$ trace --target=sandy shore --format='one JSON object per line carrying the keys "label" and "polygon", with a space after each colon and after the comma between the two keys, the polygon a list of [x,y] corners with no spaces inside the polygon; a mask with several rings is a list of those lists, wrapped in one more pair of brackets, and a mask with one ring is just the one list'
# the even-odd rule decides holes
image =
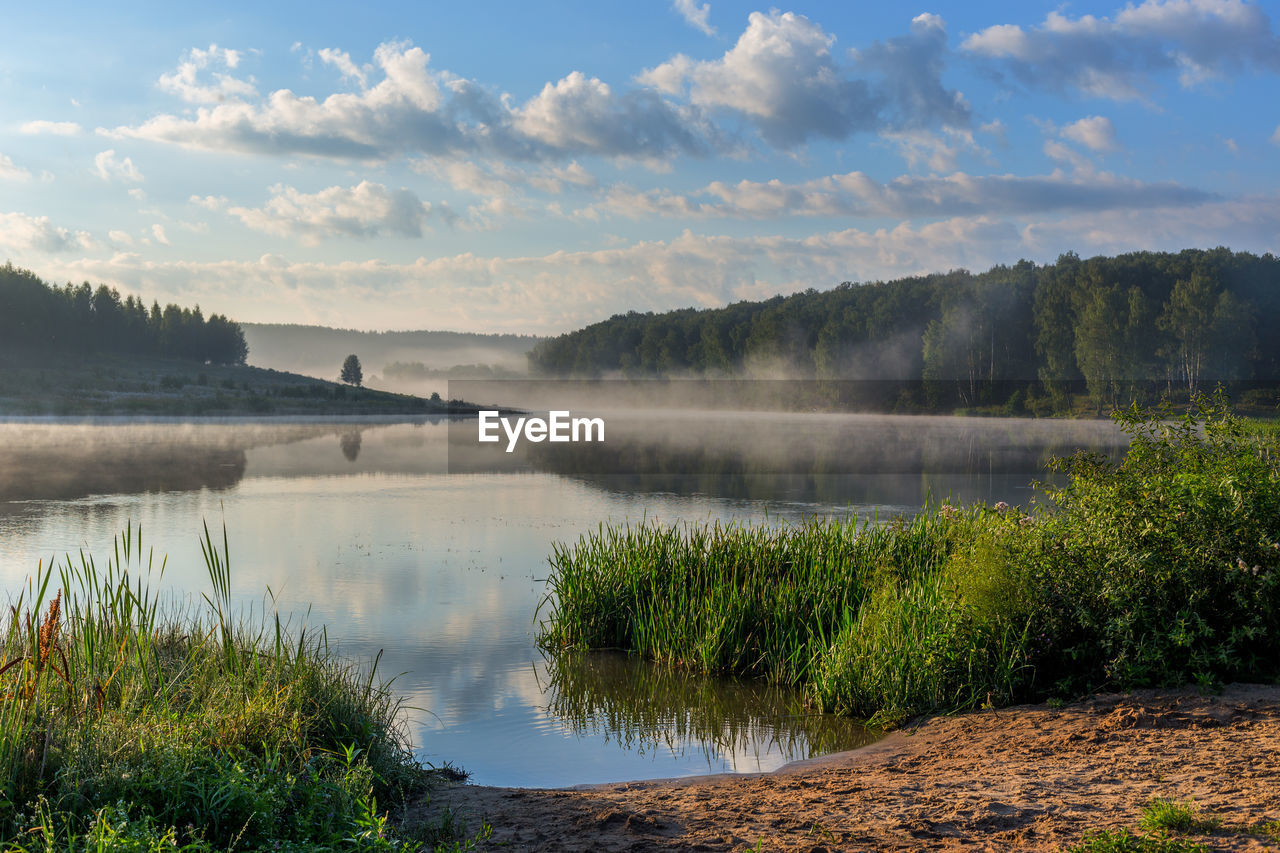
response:
{"label": "sandy shore", "polygon": [[[930,719],[863,749],[790,765],[774,773],[616,784],[567,790],[516,789],[463,785],[436,791],[427,810],[449,807],[475,828],[483,818],[494,826],[493,839],[481,849],[569,851],[745,850],[825,851],[864,850],[1059,850],[1078,841],[1089,829],[1136,827],[1142,807],[1154,797],[1192,799],[1201,810],[1237,826],[1280,820],[1280,687],[1231,685],[1222,695],[1201,697],[1193,689],[1105,696],[1057,710],[1041,705]],[[1264,836],[1220,833],[1198,839],[1219,850],[1276,850],[1280,845]]]}

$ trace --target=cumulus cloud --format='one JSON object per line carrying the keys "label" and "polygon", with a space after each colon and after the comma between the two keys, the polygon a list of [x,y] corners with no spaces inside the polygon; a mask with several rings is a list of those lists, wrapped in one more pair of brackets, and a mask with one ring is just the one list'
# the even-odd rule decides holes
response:
{"label": "cumulus cloud", "polygon": [[691,104],[710,110],[740,115],[755,126],[765,141],[778,148],[789,148],[813,138],[843,139],[859,131],[968,124],[970,108],[959,93],[946,89],[941,81],[947,34],[941,17],[925,14],[913,19],[909,34],[852,53],[852,64],[841,62],[832,51],[836,38],[801,14],[753,12],[739,41],[719,59],[699,62],[681,54],[637,76],[639,82],[671,97],[686,94]]}
{"label": "cumulus cloud", "polygon": [[407,189],[391,190],[381,184],[364,181],[353,187],[333,186],[313,194],[303,193],[291,186],[277,185],[271,188],[272,196],[262,208],[229,207],[228,211],[249,227],[272,235],[296,238],[309,245],[316,245],[325,239],[339,236],[368,238],[388,234],[406,237],[420,237],[432,207]]}
{"label": "cumulus cloud", "polygon": [[1094,96],[1123,100],[1145,100],[1154,87],[1154,75],[1176,71],[1183,86],[1243,70],[1280,72],[1280,40],[1272,33],[1270,19],[1259,5],[1238,0],[1146,0],[1138,6],[1128,5],[1113,18],[1085,15],[1074,19],[1054,10],[1040,26],[1026,28],[1008,24],[991,26],[967,38],[961,48],[979,56],[1003,61],[1024,84],[1062,90],[1075,89]]}
{"label": "cumulus cloud", "polygon": [[167,236],[164,226],[158,223],[156,223],[151,226],[151,232],[155,241],[166,246],[171,245],[170,241]]}
{"label": "cumulus cloud", "polygon": [[1118,142],[1113,124],[1109,118],[1100,116],[1090,116],[1064,126],[1061,131],[1062,136],[1083,145],[1096,152],[1107,153],[1119,151],[1122,147]]}
{"label": "cumulus cloud", "polygon": [[711,9],[709,2],[697,5],[696,0],[673,0],[672,6],[689,24],[707,35],[715,35],[716,29],[709,22],[709,16]]}
{"label": "cumulus cloud", "polygon": [[20,132],[29,135],[39,135],[44,134],[64,136],[72,136],[77,135],[83,130],[77,122],[57,122],[45,120],[28,121],[20,126]]}
{"label": "cumulus cloud", "polygon": [[576,71],[553,84],[548,82],[539,94],[527,102],[515,115],[513,127],[522,136],[554,151],[597,153],[640,159],[661,158],[676,152],[700,154],[707,152],[705,138],[711,134],[709,126],[701,125],[695,112],[680,109],[649,91],[630,91],[619,94],[603,81]]}
{"label": "cumulus cloud", "polygon": [[881,103],[865,81],[853,78],[831,53],[835,38],[801,14],[775,12],[750,14],[747,27],[734,46],[718,60],[694,61],[682,55],[638,75],[637,81],[669,95],[682,94],[687,85],[690,103],[701,107],[739,114],[755,125],[766,141],[778,147],[790,147],[812,137],[841,139],[856,131],[874,127]]}
{"label": "cumulus cloud", "polygon": [[0,153],[0,180],[21,181],[29,180],[31,176],[29,171],[16,165],[8,156]]}
{"label": "cumulus cloud", "polygon": [[192,194],[189,198],[189,203],[210,211],[216,211],[225,206],[228,202],[227,196],[217,196],[211,195],[201,196]]}
{"label": "cumulus cloud", "polygon": [[741,181],[733,185],[716,181],[689,195],[657,190],[641,192],[625,187],[612,187],[604,201],[580,213],[591,219],[601,214],[635,219],[656,216],[679,218],[741,218],[758,219],[793,216],[927,218],[986,215],[1038,214],[1053,212],[1151,208],[1201,204],[1218,197],[1213,194],[1172,183],[1153,184],[1098,174],[1067,176],[1061,173],[1026,177],[1007,175],[976,176],[958,172],[945,177],[901,176],[885,184],[857,171],[798,183]]}
{"label": "cumulus cloud", "polygon": [[947,127],[940,133],[922,129],[881,133],[882,138],[895,148],[913,170],[924,167],[935,173],[954,171],[961,153],[986,154],[986,150],[975,142],[972,132],[967,129]]}
{"label": "cumulus cloud", "polygon": [[[193,48],[184,55],[176,70],[159,78],[157,85],[161,90],[178,96],[189,103],[204,104],[216,104],[257,96],[257,90],[251,81],[237,78],[228,73],[215,71],[207,75],[202,74],[213,66],[220,66],[229,70],[236,69],[242,56],[239,51],[219,47],[212,43],[208,49]],[[202,76],[212,76],[212,81],[201,81]]]}
{"label": "cumulus cloud", "polygon": [[599,80],[576,71],[547,86],[525,104],[516,106],[475,82],[429,69],[429,54],[406,42],[387,42],[375,49],[372,69],[357,68],[348,55],[330,50],[326,60],[346,73],[368,75],[380,70],[383,79],[354,93],[334,93],[320,100],[281,88],[260,99],[198,107],[195,116],[159,115],[135,127],[118,127],[108,135],[166,142],[190,148],[262,154],[301,155],[378,161],[404,155],[467,156],[478,154],[526,160],[571,157],[578,154],[662,159],[678,152],[703,153],[712,135],[693,110],[683,110],[643,89],[618,93]]}
{"label": "cumulus cloud", "polygon": [[908,35],[879,42],[855,54],[859,68],[881,75],[883,80],[880,86],[888,106],[889,119],[896,128],[947,126],[958,127],[967,126],[970,121],[970,108],[962,94],[945,88],[941,81],[948,49],[945,23],[939,16],[927,13],[919,15],[912,20]]}
{"label": "cumulus cloud", "polygon": [[114,149],[109,149],[96,155],[94,160],[95,172],[102,180],[110,182],[117,180],[132,182],[144,182],[144,177],[129,157],[117,159]]}
{"label": "cumulus cloud", "polygon": [[0,245],[14,252],[35,251],[53,253],[90,249],[95,245],[90,235],[83,231],[74,231],[53,225],[48,216],[31,216],[18,212],[0,213]]}
{"label": "cumulus cloud", "polygon": [[127,232],[120,230],[110,230],[108,233],[108,239],[114,244],[124,246],[131,246],[135,243],[133,237]]}
{"label": "cumulus cloud", "polygon": [[424,158],[410,162],[415,172],[443,180],[453,189],[473,195],[490,198],[506,198],[519,195],[529,188],[552,194],[558,194],[569,188],[591,189],[597,185],[597,177],[575,160],[563,166],[551,165],[519,166],[500,160],[480,160],[434,159]]}
{"label": "cumulus cloud", "polygon": [[358,83],[362,89],[367,87],[367,75],[372,70],[370,66],[357,66],[351,59],[347,52],[329,48],[323,48],[316,53],[322,61],[334,67],[340,72],[344,79],[351,79]]}

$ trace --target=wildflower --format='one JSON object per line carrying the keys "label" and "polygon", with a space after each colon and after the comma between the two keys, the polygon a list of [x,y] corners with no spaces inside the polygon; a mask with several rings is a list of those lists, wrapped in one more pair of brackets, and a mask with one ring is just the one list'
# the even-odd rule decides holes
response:
{"label": "wildflower", "polygon": [[1010,509],[1010,505],[1003,501],[999,501],[1001,502],[996,503],[994,508],[1000,512],[1005,512]]}

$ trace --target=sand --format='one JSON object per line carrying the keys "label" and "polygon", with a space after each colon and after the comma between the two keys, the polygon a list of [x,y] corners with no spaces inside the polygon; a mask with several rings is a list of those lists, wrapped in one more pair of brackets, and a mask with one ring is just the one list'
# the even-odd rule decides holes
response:
{"label": "sand", "polygon": [[[485,820],[493,826],[493,838],[479,849],[567,851],[736,850],[828,851],[861,850],[1062,850],[1094,828],[1137,828],[1141,809],[1154,797],[1191,800],[1204,812],[1236,826],[1280,820],[1280,687],[1232,685],[1219,695],[1201,696],[1194,689],[1099,696],[1061,709],[1037,705],[926,719],[863,749],[792,764],[770,774],[723,775],[550,790],[499,788],[461,784],[435,790],[430,803],[414,809],[417,818],[448,807],[474,831]],[[1263,835],[1221,832],[1198,839],[1216,850],[1277,850],[1280,845]]]}

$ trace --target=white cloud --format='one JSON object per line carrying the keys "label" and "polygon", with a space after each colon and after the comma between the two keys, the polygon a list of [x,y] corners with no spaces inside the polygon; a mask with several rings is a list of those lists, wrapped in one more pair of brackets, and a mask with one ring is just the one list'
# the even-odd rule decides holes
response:
{"label": "white cloud", "polygon": [[407,189],[391,190],[380,184],[363,181],[352,188],[333,186],[313,194],[303,193],[291,186],[277,185],[271,188],[272,196],[262,208],[230,207],[227,211],[237,217],[248,227],[278,236],[294,237],[309,245],[316,245],[326,238],[341,236],[369,238],[387,234],[405,237],[419,237],[432,208]]}
{"label": "white cloud", "polygon": [[316,53],[322,61],[335,67],[345,79],[351,79],[356,81],[362,89],[367,87],[367,75],[372,69],[370,65],[358,66],[350,59],[349,53],[329,48],[322,48]]}
{"label": "white cloud", "polygon": [[239,65],[241,55],[239,51],[221,48],[212,43],[208,49],[191,48],[183,58],[175,71],[161,76],[156,84],[161,90],[177,95],[189,103],[204,104],[218,104],[257,96],[257,90],[253,83],[222,72],[212,72],[213,83],[202,83],[200,79],[202,72],[214,65],[220,65],[231,71]]}
{"label": "white cloud", "polygon": [[634,91],[618,94],[603,81],[575,71],[553,84],[547,83],[541,92],[516,111],[512,125],[519,136],[557,152],[583,152],[638,159],[663,158],[675,152],[705,153],[707,137],[714,135],[694,111],[680,109],[649,91]]}
{"label": "white cloud", "polygon": [[46,134],[64,136],[72,136],[77,135],[83,130],[77,122],[57,122],[45,120],[28,121],[20,126],[20,132],[29,135],[35,135]]}
{"label": "white cloud", "polygon": [[[679,109],[647,91],[613,92],[605,83],[577,72],[547,86],[523,106],[515,106],[474,82],[428,68],[429,55],[407,43],[388,42],[375,49],[373,64],[383,79],[357,93],[334,93],[320,100],[281,89],[253,102],[231,102],[197,108],[194,118],[161,114],[139,125],[101,132],[117,137],[143,138],[198,149],[292,156],[297,154],[344,159],[383,160],[402,155],[459,156],[483,155],[526,160],[553,159],[584,153],[640,159],[664,158],[677,151],[700,152],[706,149],[705,129],[692,112]],[[340,63],[335,52],[329,60]]]}
{"label": "white cloud", "polygon": [[672,6],[689,24],[707,35],[715,35],[716,29],[708,23],[711,8],[709,3],[704,3],[699,6],[695,0],[673,0]]}
{"label": "white cloud", "polygon": [[637,76],[638,82],[668,94],[679,94],[687,83],[690,102],[704,108],[732,111],[752,121],[769,144],[785,148],[815,136],[840,139],[857,130],[873,127],[879,106],[865,81],[853,79],[837,62],[830,51],[835,39],[805,16],[774,11],[768,14],[752,12],[747,27],[734,46],[716,61],[693,61],[682,54]]}
{"label": "white cloud", "polygon": [[1280,72],[1280,41],[1272,32],[1269,18],[1259,5],[1238,0],[1146,0],[1138,6],[1128,5],[1112,19],[1087,15],[1072,19],[1057,11],[1050,12],[1041,26],[1027,28],[1006,24],[989,27],[965,39],[961,48],[978,55],[1006,62],[1015,77],[1029,85],[1061,89],[1077,89],[1089,95],[1120,100],[1144,100],[1150,95],[1156,74],[1177,71],[1183,87],[1242,70]]}
{"label": "white cloud", "polygon": [[56,253],[94,248],[95,243],[87,232],[71,230],[53,225],[48,216],[31,216],[17,212],[0,214],[0,245],[11,251],[20,252],[33,250],[41,252]]}
{"label": "white cloud", "polygon": [[156,223],[151,226],[151,232],[155,241],[163,245],[169,246],[171,244],[167,236],[165,229],[162,224]]}
{"label": "white cloud", "polygon": [[[940,81],[947,44],[945,25],[939,16],[925,14],[913,19],[909,34],[852,53],[853,66],[840,63],[832,51],[835,38],[805,16],[774,11],[767,14],[754,11],[737,43],[718,60],[696,61],[681,54],[636,76],[637,81],[667,95],[684,95],[687,86],[689,102],[705,109],[739,114],[751,122],[770,145],[785,149],[815,137],[842,139],[860,131],[968,124],[969,107],[960,94],[946,89]],[[867,79],[855,76],[855,70],[866,73]]]}
{"label": "white cloud", "polygon": [[1063,137],[1079,143],[1096,152],[1107,153],[1119,151],[1123,148],[1118,142],[1113,124],[1109,118],[1100,116],[1090,116],[1064,126],[1061,131]]}
{"label": "white cloud", "polygon": [[911,170],[917,170],[923,166],[935,173],[955,171],[960,154],[966,152],[982,155],[988,152],[976,143],[972,132],[965,129],[946,127],[941,134],[926,130],[915,130],[881,133],[882,138],[896,148]]}
{"label": "white cloud", "polygon": [[130,158],[117,159],[114,149],[109,149],[96,155],[94,162],[95,166],[95,172],[101,180],[108,181],[119,180],[131,182],[142,182],[145,178],[135,166]]}
{"label": "white cloud", "polygon": [[1054,160],[1070,164],[1079,173],[1090,173],[1095,169],[1092,161],[1071,147],[1057,140],[1047,139],[1044,143],[1043,148],[1044,154]]}
{"label": "white cloud", "polygon": [[128,195],[136,201],[140,203],[146,200],[147,196],[145,190],[138,188],[133,188],[128,191]]}
{"label": "white cloud", "polygon": [[108,239],[114,244],[126,246],[131,246],[135,243],[133,237],[127,232],[120,230],[112,230],[108,232]]}
{"label": "white cloud", "polygon": [[661,190],[639,192],[626,187],[612,187],[603,202],[576,213],[580,218],[595,219],[602,215],[635,219],[661,217],[681,219],[730,218],[762,219],[797,216],[887,218],[909,219],[988,215],[1020,215],[1083,210],[1136,209],[1201,204],[1216,198],[1213,194],[1171,183],[1150,184],[1103,174],[1049,175],[1022,177],[1010,175],[979,176],[958,172],[945,177],[901,176],[884,184],[859,171],[798,183],[741,181],[733,185],[716,181],[686,196]]}
{"label": "white cloud", "polygon": [[227,196],[220,196],[208,195],[206,196],[190,195],[188,202],[209,211],[217,211],[226,205],[228,202]]}
{"label": "white cloud", "polygon": [[14,164],[12,160],[4,154],[0,154],[0,181],[6,180],[13,181],[24,181],[29,180],[31,176],[29,171]]}
{"label": "white cloud", "polygon": [[46,276],[56,279],[101,281],[168,301],[197,301],[245,321],[305,322],[373,328],[439,327],[481,331],[559,332],[629,310],[663,310],[687,306],[709,307],[847,281],[869,281],[955,268],[981,269],[1019,257],[1049,262],[1068,249],[1087,254],[1224,245],[1256,252],[1274,250],[1275,233],[1280,232],[1280,196],[1173,204],[1158,208],[1098,211],[1088,208],[1062,216],[957,216],[922,225],[906,222],[876,230],[844,229],[799,238],[787,236],[737,237],[684,233],[672,240],[634,243],[593,251],[552,253],[525,257],[485,257],[468,253],[401,264],[373,260],[330,264],[293,261],[271,254],[254,261],[153,262],[132,254],[41,264]]}
{"label": "white cloud", "polygon": [[1007,134],[1007,128],[1003,122],[997,118],[980,126],[979,131],[990,135],[996,139],[998,145],[1004,147],[1008,145]]}

